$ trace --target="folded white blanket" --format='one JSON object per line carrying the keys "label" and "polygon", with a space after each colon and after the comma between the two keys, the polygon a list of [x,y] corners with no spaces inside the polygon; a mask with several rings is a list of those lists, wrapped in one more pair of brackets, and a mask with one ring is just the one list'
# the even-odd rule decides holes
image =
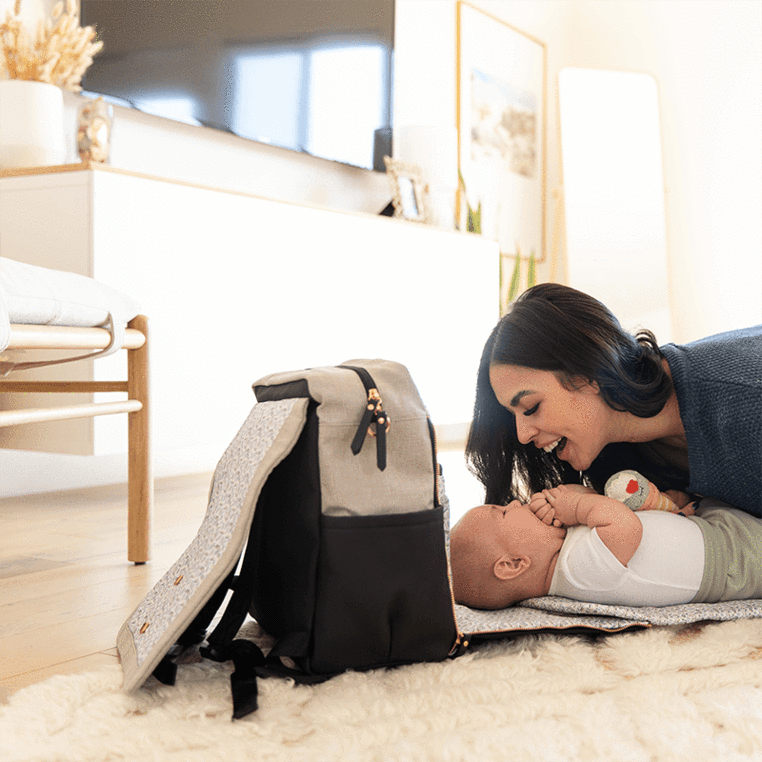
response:
{"label": "folded white blanket", "polygon": [[86,276],[30,265],[0,256],[0,352],[7,347],[10,339],[10,323],[91,327],[101,326],[108,327],[112,334],[112,341],[107,353],[115,352],[122,347],[125,324],[139,313],[138,304],[128,295]]}

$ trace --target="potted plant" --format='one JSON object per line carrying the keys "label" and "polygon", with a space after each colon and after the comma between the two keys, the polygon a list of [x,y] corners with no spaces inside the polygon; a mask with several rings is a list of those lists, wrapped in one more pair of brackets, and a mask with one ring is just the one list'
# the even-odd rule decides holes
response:
{"label": "potted plant", "polygon": [[0,169],[47,165],[62,163],[65,157],[62,90],[81,91],[81,78],[96,54],[102,47],[102,42],[96,40],[94,27],[81,27],[79,19],[79,4],[77,0],[61,0],[55,4],[49,16],[39,20],[32,33],[21,15],[22,1],[16,0],[14,7],[0,23]]}

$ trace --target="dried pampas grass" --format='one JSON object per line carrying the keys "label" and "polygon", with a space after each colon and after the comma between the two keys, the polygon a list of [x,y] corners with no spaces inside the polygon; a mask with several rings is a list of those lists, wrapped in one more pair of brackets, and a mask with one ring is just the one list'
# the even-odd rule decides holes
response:
{"label": "dried pampas grass", "polygon": [[0,73],[10,79],[37,81],[52,84],[74,92],[81,91],[81,78],[96,54],[103,46],[102,41],[93,42],[97,34],[92,26],[81,28],[79,21],[79,5],[77,0],[59,0],[52,10],[51,17],[39,21],[35,36],[31,35],[20,19],[21,0],[16,0],[13,12],[8,12],[5,21],[0,22]]}

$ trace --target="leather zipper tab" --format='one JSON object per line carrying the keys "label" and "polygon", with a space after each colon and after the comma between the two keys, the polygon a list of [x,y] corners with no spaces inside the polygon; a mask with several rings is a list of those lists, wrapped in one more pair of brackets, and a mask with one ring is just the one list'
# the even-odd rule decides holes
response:
{"label": "leather zipper tab", "polygon": [[355,456],[361,451],[368,433],[376,439],[377,466],[379,470],[385,470],[387,463],[386,435],[392,425],[388,413],[384,410],[380,394],[371,376],[364,368],[353,366],[343,366],[357,373],[367,393],[367,399],[360,423],[351,444],[351,450]]}

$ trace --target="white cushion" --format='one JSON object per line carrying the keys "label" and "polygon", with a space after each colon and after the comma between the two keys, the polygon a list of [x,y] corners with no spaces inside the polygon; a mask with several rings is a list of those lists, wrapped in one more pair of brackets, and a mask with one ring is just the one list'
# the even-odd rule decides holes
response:
{"label": "white cushion", "polygon": [[139,313],[138,304],[128,295],[86,276],[31,265],[0,257],[0,351],[8,345],[11,323],[94,327],[113,324],[112,333],[122,334],[125,324]]}

